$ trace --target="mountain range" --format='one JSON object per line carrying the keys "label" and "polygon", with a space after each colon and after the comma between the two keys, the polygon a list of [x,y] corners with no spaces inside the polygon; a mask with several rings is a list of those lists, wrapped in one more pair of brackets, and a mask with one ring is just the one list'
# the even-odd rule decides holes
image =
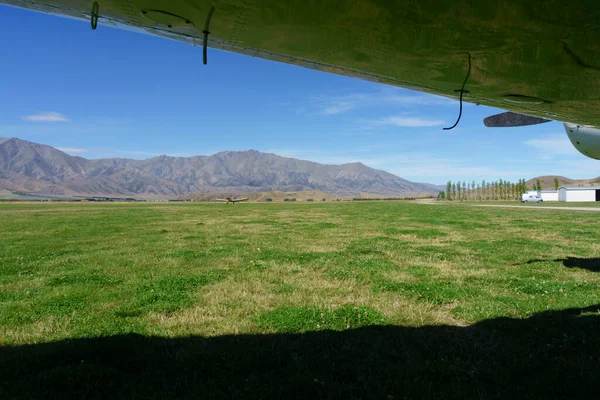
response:
{"label": "mountain range", "polygon": [[398,196],[421,194],[437,194],[441,186],[431,184],[411,182],[387,172],[371,168],[359,162],[339,165],[328,165],[265,153],[254,150],[221,152],[208,156],[178,157],[161,156],[143,160],[126,159],[122,158],[88,159],[70,155],[50,146],[13,138],[0,138],[0,191],[31,192],[48,195],[78,195],[127,196],[141,198],[160,198],[175,197],[191,193],[227,192],[238,193],[250,192],[319,190],[341,196],[357,195],[363,193]]}

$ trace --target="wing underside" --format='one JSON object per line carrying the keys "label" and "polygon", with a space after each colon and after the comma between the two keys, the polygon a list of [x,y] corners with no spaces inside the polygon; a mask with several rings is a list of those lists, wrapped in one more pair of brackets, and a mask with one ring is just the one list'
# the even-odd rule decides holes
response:
{"label": "wing underside", "polygon": [[[550,0],[543,2],[511,0],[468,2],[457,0],[405,0],[401,2],[382,0],[323,0],[319,1],[241,0],[104,0],[99,2],[99,24],[143,32],[185,42],[202,47],[210,9],[215,7],[209,25],[208,47],[216,48],[319,70],[456,98],[467,71],[467,54],[472,58],[472,71],[465,87],[464,99],[469,102],[487,105],[538,117],[600,126],[600,116],[596,115],[600,105],[600,10],[595,1]],[[0,0],[1,3],[90,21],[94,2],[86,0]]]}

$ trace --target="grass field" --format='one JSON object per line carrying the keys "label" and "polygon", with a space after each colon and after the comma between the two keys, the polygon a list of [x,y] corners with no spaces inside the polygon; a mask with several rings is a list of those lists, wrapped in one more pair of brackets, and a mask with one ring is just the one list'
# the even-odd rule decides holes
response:
{"label": "grass field", "polygon": [[474,207],[467,204],[436,206],[399,202],[323,203],[297,204],[0,204],[0,398],[312,398],[446,398],[450,397],[507,398],[596,397],[600,387],[600,231],[596,213],[555,210],[528,210]]}
{"label": "grass field", "polygon": [[421,202],[435,203],[437,205],[445,204],[446,205],[458,204],[467,205],[493,205],[495,206],[506,205],[522,207],[526,207],[530,206],[535,207],[541,206],[542,207],[557,207],[572,208],[589,207],[600,208],[600,202],[559,202],[549,201],[537,203],[522,203],[519,201],[466,201],[462,202],[454,201],[449,202],[443,201],[435,201],[427,199],[428,200],[418,200]]}
{"label": "grass field", "polygon": [[516,201],[491,201],[487,202],[466,202],[464,203],[474,205],[478,204],[501,205],[506,205],[527,207],[528,206],[557,207],[572,208],[587,207],[585,208],[592,207],[596,208],[600,206],[600,202],[551,202],[549,201],[537,203],[523,203]]}

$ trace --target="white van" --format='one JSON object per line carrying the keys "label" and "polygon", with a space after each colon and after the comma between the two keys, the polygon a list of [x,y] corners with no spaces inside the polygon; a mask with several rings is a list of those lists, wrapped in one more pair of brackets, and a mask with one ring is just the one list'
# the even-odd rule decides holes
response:
{"label": "white van", "polygon": [[523,203],[528,202],[537,202],[535,203],[543,202],[543,199],[537,195],[526,193],[525,192],[522,196],[521,202]]}

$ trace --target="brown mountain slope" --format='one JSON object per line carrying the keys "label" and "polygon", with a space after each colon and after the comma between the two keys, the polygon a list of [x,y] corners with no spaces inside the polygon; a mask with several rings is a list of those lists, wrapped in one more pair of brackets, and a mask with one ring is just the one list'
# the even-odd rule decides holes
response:
{"label": "brown mountain slope", "polygon": [[348,196],[364,193],[399,196],[417,193],[437,194],[439,187],[434,185],[411,182],[384,171],[374,169],[360,163],[337,165],[326,165],[308,161],[281,157],[273,154],[254,151],[222,152],[210,156],[176,157],[161,156],[145,160],[117,159],[88,160],[80,157],[74,157],[49,146],[13,138],[0,140],[0,190],[26,190],[46,194],[75,195],[101,195],[142,197],[176,197],[188,193],[248,193],[253,192],[318,190],[340,196]]}
{"label": "brown mountain slope", "polygon": [[568,177],[548,175],[550,176],[541,176],[533,178],[527,181],[527,187],[532,188],[536,183],[538,179],[541,184],[543,190],[555,190],[555,185],[554,180],[558,178],[559,186],[593,186],[600,185],[600,177],[588,179],[579,179],[581,180],[566,178]]}

